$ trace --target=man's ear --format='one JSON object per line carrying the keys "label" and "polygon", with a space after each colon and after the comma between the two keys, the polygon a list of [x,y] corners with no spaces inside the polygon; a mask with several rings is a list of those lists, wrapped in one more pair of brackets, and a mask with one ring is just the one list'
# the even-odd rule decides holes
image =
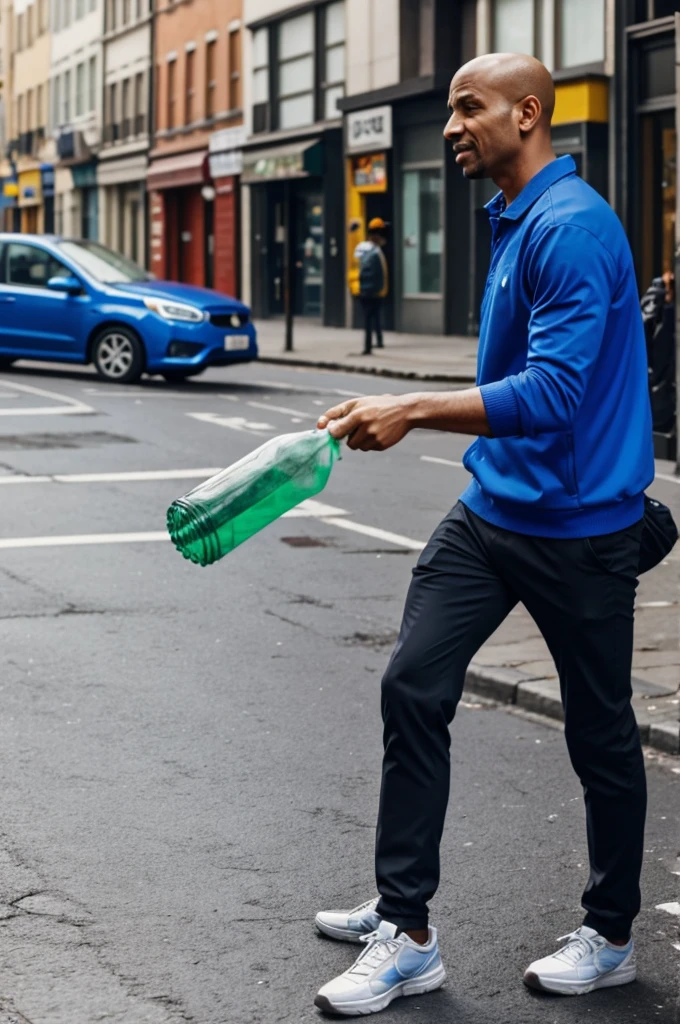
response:
{"label": "man's ear", "polygon": [[540,119],[542,114],[542,106],[537,97],[530,95],[523,99],[518,105],[519,117],[518,124],[521,133],[527,133],[532,130]]}

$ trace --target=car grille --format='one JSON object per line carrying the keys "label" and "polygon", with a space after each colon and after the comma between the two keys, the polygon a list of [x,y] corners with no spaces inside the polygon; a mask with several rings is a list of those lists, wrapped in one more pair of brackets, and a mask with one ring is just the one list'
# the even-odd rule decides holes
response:
{"label": "car grille", "polygon": [[249,313],[210,313],[210,321],[215,327],[225,328],[234,327],[231,321],[232,316],[236,315],[239,320],[239,326],[243,327],[249,322]]}

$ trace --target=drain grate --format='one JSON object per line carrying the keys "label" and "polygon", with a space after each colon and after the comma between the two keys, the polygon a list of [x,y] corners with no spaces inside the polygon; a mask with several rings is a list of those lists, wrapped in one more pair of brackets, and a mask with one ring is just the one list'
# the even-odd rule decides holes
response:
{"label": "drain grate", "polygon": [[42,433],[11,435],[0,435],[0,450],[22,450],[73,449],[108,445],[137,443],[134,438],[101,431],[81,433]]}

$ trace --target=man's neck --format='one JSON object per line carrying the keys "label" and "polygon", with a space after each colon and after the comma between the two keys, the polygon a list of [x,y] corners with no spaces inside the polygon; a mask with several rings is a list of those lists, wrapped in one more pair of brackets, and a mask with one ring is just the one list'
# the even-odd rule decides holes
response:
{"label": "man's neck", "polygon": [[533,158],[524,159],[520,163],[497,174],[493,179],[495,184],[503,193],[507,207],[514,201],[531,179],[550,163],[556,159],[555,153],[550,149],[537,154]]}

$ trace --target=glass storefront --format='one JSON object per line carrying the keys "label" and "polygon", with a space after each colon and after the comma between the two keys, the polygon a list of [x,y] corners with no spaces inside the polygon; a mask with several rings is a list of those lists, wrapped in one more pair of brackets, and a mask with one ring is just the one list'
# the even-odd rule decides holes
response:
{"label": "glass storefront", "polygon": [[403,176],[403,292],[405,296],[441,295],[441,271],[443,240],[442,221],[442,173],[440,168],[406,169]]}
{"label": "glass storefront", "polygon": [[677,158],[677,140],[674,111],[664,111],[642,117],[641,130],[642,137],[640,179],[641,183],[641,258],[640,263],[641,283],[645,288],[653,278],[674,270]]}
{"label": "glass storefront", "polygon": [[303,316],[320,317],[322,313],[323,297],[323,202],[321,193],[312,192],[299,195],[297,205],[297,224],[296,235],[297,253],[296,264],[298,284],[297,295],[298,312]]}

